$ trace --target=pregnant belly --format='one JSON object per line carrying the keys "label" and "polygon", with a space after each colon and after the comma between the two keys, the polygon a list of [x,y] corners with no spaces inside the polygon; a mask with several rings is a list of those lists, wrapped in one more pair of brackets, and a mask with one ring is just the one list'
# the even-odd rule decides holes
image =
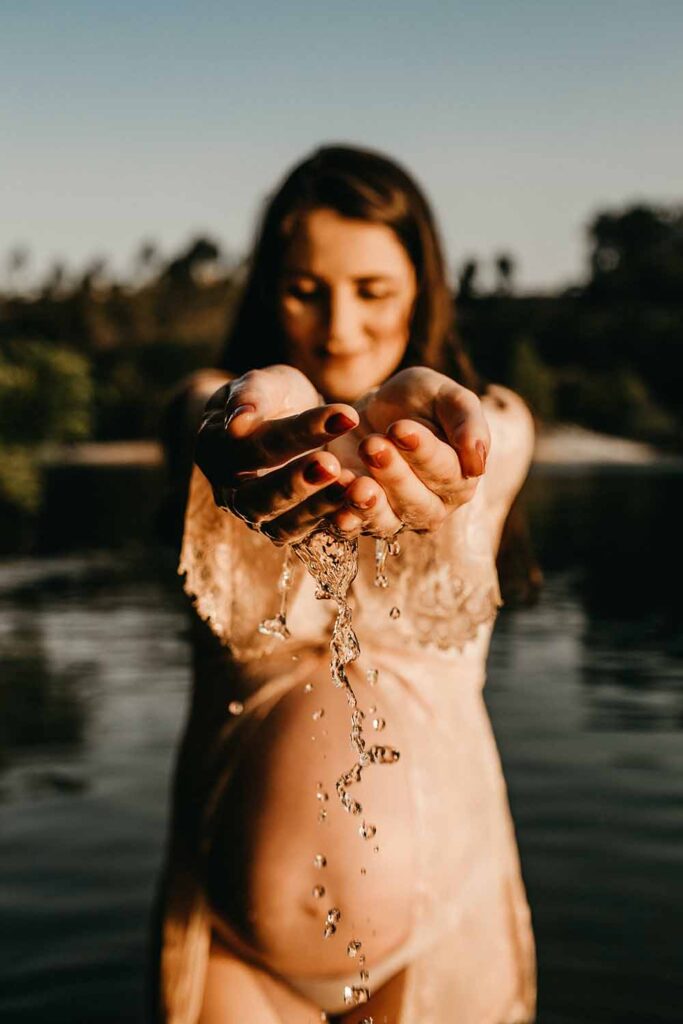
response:
{"label": "pregnant belly", "polygon": [[[345,812],[335,791],[335,780],[355,763],[356,756],[350,745],[350,711],[344,693],[330,684],[326,660],[316,660],[310,678],[315,684],[311,693],[299,685],[276,703],[245,746],[222,802],[211,849],[208,886],[217,934],[237,938],[257,956],[284,974],[317,975],[352,973],[358,962],[348,958],[347,947],[352,940],[360,940],[369,965],[396,947],[410,932],[416,894],[416,835],[407,760],[407,738],[398,721],[390,720],[382,731],[373,730],[372,720],[382,718],[381,688],[370,688],[358,670],[351,677],[365,715],[366,744],[381,742],[405,752],[396,764],[368,766],[350,793],[363,805],[361,815]],[[332,907],[342,911],[334,935],[324,939],[326,916]],[[377,829],[366,828],[367,839],[360,834],[364,823]]]}

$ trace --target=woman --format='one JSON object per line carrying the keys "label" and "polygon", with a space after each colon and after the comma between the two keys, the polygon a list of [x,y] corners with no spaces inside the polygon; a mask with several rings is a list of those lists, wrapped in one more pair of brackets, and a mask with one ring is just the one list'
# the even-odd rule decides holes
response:
{"label": "woman", "polygon": [[[479,400],[474,377],[457,344],[438,239],[427,203],[407,173],[379,154],[329,146],[294,169],[268,206],[225,357],[225,374],[197,377],[190,398],[196,409],[213,388],[197,439],[180,566],[195,604],[195,691],[178,765],[161,934],[159,1013],[170,1024],[361,1022],[520,1024],[534,1018],[535,980],[533,940],[502,773],[482,696],[486,655],[499,598],[495,558],[506,516],[526,474],[533,445],[532,419],[522,401],[504,388],[489,387]],[[401,758],[393,764],[369,766],[357,788],[363,820],[347,813],[335,796],[335,781],[350,766],[348,702],[329,680],[329,640],[335,610],[330,601],[316,601],[314,581],[294,558],[287,620],[260,632],[258,625],[278,611],[277,589],[286,549],[322,525],[359,542],[359,572],[349,592],[362,653],[347,669],[366,721]],[[401,553],[387,560],[388,588],[374,586],[375,540],[399,533]],[[369,1002],[349,1007],[368,988]]]}

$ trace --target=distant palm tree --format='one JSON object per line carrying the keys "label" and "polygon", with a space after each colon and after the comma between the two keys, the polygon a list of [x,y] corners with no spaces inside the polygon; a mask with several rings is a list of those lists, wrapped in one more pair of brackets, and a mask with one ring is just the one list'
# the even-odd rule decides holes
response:
{"label": "distant palm tree", "polygon": [[501,252],[495,258],[496,282],[496,289],[499,293],[507,295],[511,294],[513,290],[513,285],[516,268],[515,258],[510,253]]}

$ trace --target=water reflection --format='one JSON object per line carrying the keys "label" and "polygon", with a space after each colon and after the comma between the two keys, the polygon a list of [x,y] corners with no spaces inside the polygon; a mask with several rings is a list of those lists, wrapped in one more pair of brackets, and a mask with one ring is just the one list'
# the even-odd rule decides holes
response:
{"label": "water reflection", "polygon": [[683,721],[683,634],[680,628],[680,605],[677,576],[672,567],[680,555],[679,523],[683,504],[683,473],[622,468],[590,472],[534,473],[527,487],[533,535],[553,590],[554,602],[577,600],[583,611],[580,675],[588,713],[585,729],[645,730],[681,728]]}
{"label": "water reflection", "polygon": [[[621,472],[534,474],[527,491],[532,528],[547,581],[537,607],[502,612],[494,635],[486,694],[506,772],[538,942],[541,1024],[678,1024],[683,998],[680,950],[683,946],[683,840],[682,645],[673,557],[683,486],[683,476]],[[98,1024],[141,1021],[147,919],[163,844],[170,765],[181,723],[189,677],[186,612],[173,566],[144,547],[132,555],[101,553],[0,564],[1,729],[0,888],[0,1019],[23,1024],[97,1019]],[[128,531],[134,527],[137,494],[127,492],[117,497]]]}

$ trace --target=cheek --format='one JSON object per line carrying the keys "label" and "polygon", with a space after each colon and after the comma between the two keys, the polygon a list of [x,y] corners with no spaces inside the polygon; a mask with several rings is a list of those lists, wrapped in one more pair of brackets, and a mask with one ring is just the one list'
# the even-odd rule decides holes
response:
{"label": "cheek", "polygon": [[389,304],[383,309],[377,311],[372,318],[371,329],[377,339],[382,341],[406,344],[410,333],[411,309],[402,304]]}
{"label": "cheek", "polygon": [[283,331],[290,344],[300,347],[306,347],[314,344],[319,330],[319,318],[314,309],[302,307],[294,309],[288,308],[286,304],[281,309],[280,321]]}

